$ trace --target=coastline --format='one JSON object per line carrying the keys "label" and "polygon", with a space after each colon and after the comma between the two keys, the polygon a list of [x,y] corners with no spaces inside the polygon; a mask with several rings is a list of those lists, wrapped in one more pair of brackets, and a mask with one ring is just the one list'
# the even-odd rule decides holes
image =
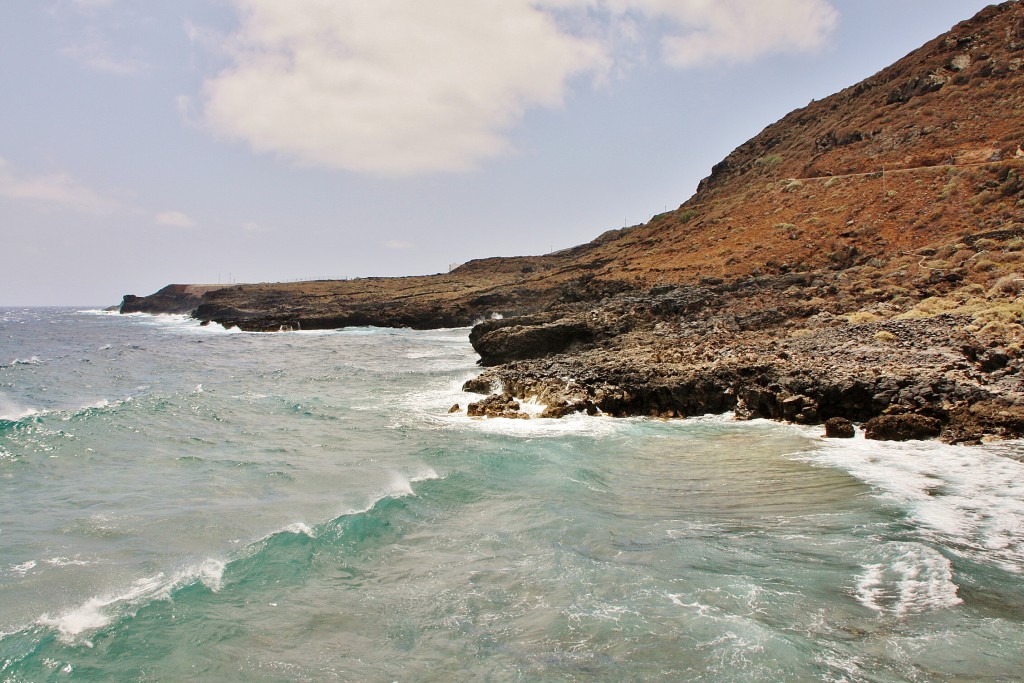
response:
{"label": "coastline", "polygon": [[873,437],[892,439],[936,437],[955,444],[1024,436],[1024,128],[1019,127],[1019,105],[1007,93],[1024,91],[1024,9],[1016,1],[993,5],[862,82],[796,110],[735,149],[714,167],[687,202],[640,225],[605,232],[590,243],[546,255],[475,260],[440,275],[217,287],[171,285],[148,297],[126,296],[120,311],[188,313],[198,320],[251,331],[313,330],[366,325],[423,329],[474,325],[470,339],[486,370],[466,387],[491,394],[473,410],[480,415],[520,417],[519,399],[545,402],[549,418],[576,412],[677,417],[725,412],[815,425],[832,420],[863,423]]}

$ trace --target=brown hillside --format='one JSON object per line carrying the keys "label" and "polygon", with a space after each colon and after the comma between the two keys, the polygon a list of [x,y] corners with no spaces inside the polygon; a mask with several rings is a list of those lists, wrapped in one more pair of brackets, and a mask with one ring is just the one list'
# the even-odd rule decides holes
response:
{"label": "brown hillside", "polygon": [[[596,278],[646,285],[668,282],[694,282],[703,277],[726,278],[882,262],[881,270],[906,268],[910,277],[930,272],[906,252],[948,249],[976,233],[1024,229],[1024,160],[1019,150],[1024,141],[1024,7],[1015,1],[987,8],[867,80],[793,112],[732,152],[702,181],[696,194],[677,210],[656,216],[650,223],[624,231],[620,238],[590,252],[577,263],[608,262],[594,272]],[[989,281],[984,275],[970,274],[970,279]]]}

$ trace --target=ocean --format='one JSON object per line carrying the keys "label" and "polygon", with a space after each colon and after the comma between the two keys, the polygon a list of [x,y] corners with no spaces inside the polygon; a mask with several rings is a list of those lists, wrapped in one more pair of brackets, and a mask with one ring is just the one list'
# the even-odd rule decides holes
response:
{"label": "ocean", "polygon": [[1024,449],[1020,441],[959,448],[932,442],[887,443],[823,440],[820,429],[718,416],[681,420],[575,416],[559,420],[468,419],[461,384],[478,372],[466,329],[419,331],[370,328],[263,334],[201,326],[186,317],[113,314],[69,309],[0,309],[0,681],[1007,681],[1024,679]]}

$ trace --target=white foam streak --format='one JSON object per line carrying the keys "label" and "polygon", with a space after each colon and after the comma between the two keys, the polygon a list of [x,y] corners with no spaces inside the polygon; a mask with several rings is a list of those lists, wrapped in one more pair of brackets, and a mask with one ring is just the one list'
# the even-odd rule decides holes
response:
{"label": "white foam streak", "polygon": [[[208,558],[198,565],[186,568],[169,577],[162,572],[150,577],[138,578],[127,590],[117,593],[111,593],[91,598],[81,605],[56,616],[44,614],[37,620],[37,624],[57,630],[62,641],[73,645],[83,633],[96,631],[108,625],[121,616],[131,613],[132,609],[152,601],[169,599],[175,589],[199,582],[214,592],[221,590],[226,562],[216,559]],[[82,644],[92,646],[88,640],[82,640]]]}
{"label": "white foam streak", "polygon": [[39,625],[57,629],[63,641],[70,644],[75,642],[75,637],[87,631],[93,631],[110,624],[117,615],[116,610],[108,609],[120,604],[133,603],[147,599],[157,599],[168,593],[171,587],[162,573],[155,576],[139,579],[125,593],[90,598],[82,605],[55,617],[45,614],[37,621]]}
{"label": "white foam streak", "polygon": [[921,613],[954,606],[963,602],[958,595],[958,586],[954,583],[951,562],[937,551],[922,544],[910,543],[891,543],[883,547],[881,562],[864,565],[864,574],[857,577],[855,595],[858,602],[874,611],[902,617],[908,614]]}
{"label": "white foam streak", "polygon": [[[445,421],[449,427],[478,431],[488,434],[525,438],[579,436],[605,436],[633,428],[636,421],[643,418],[616,418],[601,416],[591,416],[580,413],[559,418],[545,418],[533,417],[527,419],[468,417],[464,414],[454,414],[447,416]],[[520,402],[526,413],[536,415],[543,411],[543,405],[538,412],[537,406]]]}
{"label": "white foam streak", "polygon": [[223,584],[223,575],[226,565],[224,561],[209,558],[200,565],[198,572],[198,578],[203,584],[213,592],[219,592]]}
{"label": "white foam streak", "polygon": [[21,365],[26,365],[31,366],[44,364],[47,361],[41,360],[38,356],[34,355],[27,359],[15,358],[8,365],[2,367],[13,367]]}
{"label": "white foam streak", "polygon": [[11,573],[21,575],[19,576],[24,576],[31,570],[37,566],[37,562],[33,560],[29,560],[25,562],[17,565],[11,565],[9,569]]}
{"label": "white foam streak", "polygon": [[205,325],[200,321],[186,314],[170,314],[128,313],[126,314],[114,314],[135,322],[163,328],[170,331],[202,335],[219,335],[244,333],[240,329],[234,326],[226,328],[218,324],[212,323]]}
{"label": "white foam streak", "polygon": [[278,532],[271,534],[271,536],[276,535],[276,533],[289,533],[297,535],[303,535],[312,539],[317,537],[315,531],[309,526],[303,522],[294,522],[284,527]]}
{"label": "white foam streak", "polygon": [[1024,572],[1024,463],[998,453],[1008,448],[1024,450],[1024,445],[1019,442],[1008,445],[969,447],[922,441],[899,443],[869,441],[858,438],[850,441],[827,440],[821,449],[800,455],[811,462],[843,470],[874,488],[879,496],[905,509],[910,520],[919,525],[931,538],[976,561],[992,562],[1010,571]]}
{"label": "white foam streak", "polygon": [[52,566],[60,567],[67,566],[84,566],[95,563],[93,561],[83,560],[77,557],[73,558],[59,557],[52,557],[54,558],[44,559],[43,562]]}

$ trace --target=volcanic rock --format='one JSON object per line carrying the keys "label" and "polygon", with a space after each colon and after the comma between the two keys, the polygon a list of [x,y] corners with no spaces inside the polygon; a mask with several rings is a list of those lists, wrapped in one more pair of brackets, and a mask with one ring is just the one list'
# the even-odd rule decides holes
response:
{"label": "volcanic rock", "polygon": [[895,415],[883,415],[873,418],[864,424],[865,438],[876,440],[901,441],[916,439],[929,439],[939,436],[943,425],[938,419],[918,414],[897,414]]}
{"label": "volcanic rock", "polygon": [[855,429],[852,423],[845,418],[839,417],[834,417],[826,420],[824,424],[825,430],[825,436],[828,438],[853,438],[855,435]]}

